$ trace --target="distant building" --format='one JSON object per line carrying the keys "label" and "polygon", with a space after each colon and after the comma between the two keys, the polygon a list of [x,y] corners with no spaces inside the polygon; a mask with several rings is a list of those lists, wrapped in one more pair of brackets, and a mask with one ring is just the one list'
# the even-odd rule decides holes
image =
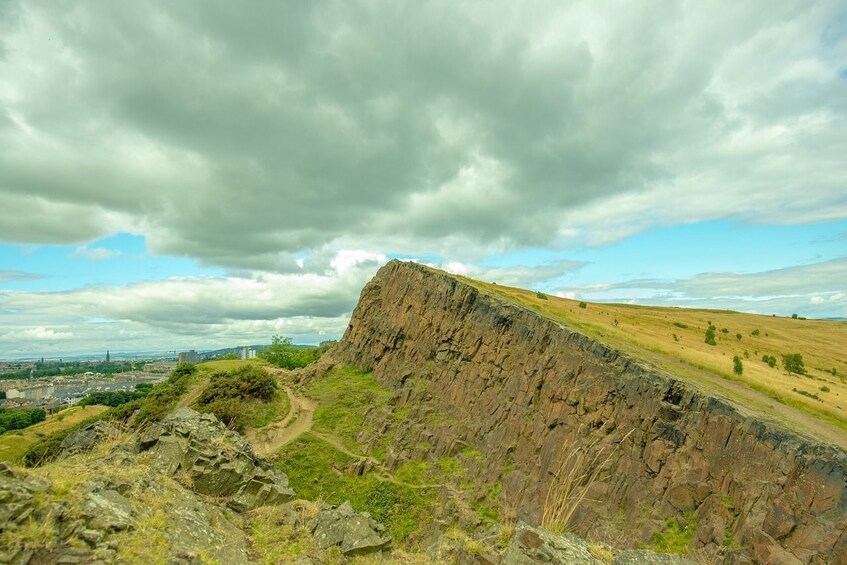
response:
{"label": "distant building", "polygon": [[198,363],[200,360],[200,356],[195,350],[191,350],[186,352],[180,352],[178,355],[178,363]]}
{"label": "distant building", "polygon": [[17,399],[24,398],[24,395],[20,390],[16,389],[9,389],[7,390],[6,391],[6,398],[11,399]]}
{"label": "distant building", "polygon": [[245,346],[239,348],[238,353],[240,359],[245,360],[251,359],[255,359],[257,354],[256,350]]}

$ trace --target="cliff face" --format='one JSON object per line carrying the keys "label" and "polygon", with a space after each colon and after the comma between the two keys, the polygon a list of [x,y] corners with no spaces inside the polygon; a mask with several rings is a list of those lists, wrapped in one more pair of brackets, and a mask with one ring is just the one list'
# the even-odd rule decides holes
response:
{"label": "cliff face", "polygon": [[[722,401],[528,310],[486,294],[451,276],[414,264],[391,261],[366,286],[343,339],[332,353],[333,362],[372,368],[377,381],[396,390],[397,408],[412,407],[407,418],[419,418],[418,425],[399,424],[389,452],[424,443],[429,457],[436,458],[468,446],[483,454],[475,472],[478,484],[497,485],[501,512],[539,523],[554,477],[577,446],[604,467],[571,523],[579,532],[588,533],[599,528],[629,532],[630,537],[646,541],[665,526],[664,518],[675,516],[696,524],[693,546],[735,547],[733,560],[767,563],[847,563],[847,456],[843,451],[783,431]],[[450,417],[428,421],[419,417],[432,410]]]}

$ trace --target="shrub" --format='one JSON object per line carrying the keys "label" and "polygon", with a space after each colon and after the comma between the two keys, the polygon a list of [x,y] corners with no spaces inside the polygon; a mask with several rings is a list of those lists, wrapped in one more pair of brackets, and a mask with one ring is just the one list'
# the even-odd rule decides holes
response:
{"label": "shrub", "polygon": [[715,334],[716,327],[710,324],[707,329],[705,333],[705,343],[714,346],[716,345]]}
{"label": "shrub", "polygon": [[736,335],[736,339],[739,340],[743,339],[742,338],[742,334],[741,333],[737,333]]}
{"label": "shrub", "polygon": [[229,371],[218,371],[212,375],[209,385],[201,392],[197,403],[200,411],[212,413],[230,428],[240,431],[246,426],[251,409],[257,401],[266,403],[274,399],[278,386],[276,380],[266,371],[262,368],[254,365],[245,365]]}
{"label": "shrub", "polygon": [[586,309],[587,307],[587,303],[583,301],[581,301],[578,306],[583,309]]}
{"label": "shrub", "polygon": [[821,386],[820,389],[821,392],[830,392],[831,389],[828,386],[824,385],[825,386]]}
{"label": "shrub", "polygon": [[736,354],[733,358],[733,372],[737,375],[742,375],[743,371],[743,364],[741,358]]}
{"label": "shrub", "polygon": [[763,355],[762,360],[764,362],[768,364],[771,368],[775,367],[777,361],[775,357],[776,356]]}
{"label": "shrub", "polygon": [[798,315],[799,314],[793,313],[791,317],[793,318],[791,319],[798,319]]}
{"label": "shrub", "polygon": [[116,407],[126,403],[144,398],[149,394],[150,389],[145,390],[127,391],[106,391],[91,393],[79,402],[79,406],[98,405],[103,405],[112,407]]}
{"label": "shrub", "polygon": [[544,293],[540,291],[537,291],[536,294],[537,298],[544,300],[548,300],[548,296]]}
{"label": "shrub", "polygon": [[729,331],[728,328],[721,328],[721,333],[726,334],[728,334]]}
{"label": "shrub", "polygon": [[683,323],[678,322],[674,322],[673,325],[680,328],[685,329],[689,328],[688,327],[688,325]]}
{"label": "shrub", "polygon": [[782,354],[783,366],[788,373],[801,374],[805,374],[806,372],[801,354],[797,353],[793,353],[791,354]]}
{"label": "shrub", "polygon": [[760,334],[760,330],[758,329],[754,329],[751,333],[752,336],[759,336]]}

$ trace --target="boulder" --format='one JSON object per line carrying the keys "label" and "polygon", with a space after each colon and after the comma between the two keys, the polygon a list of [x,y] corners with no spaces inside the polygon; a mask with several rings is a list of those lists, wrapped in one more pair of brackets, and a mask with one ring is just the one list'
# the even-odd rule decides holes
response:
{"label": "boulder", "polygon": [[105,439],[117,437],[120,433],[120,430],[112,424],[104,420],[100,420],[87,425],[69,434],[61,443],[58,459],[63,459],[74,454],[88,452]]}
{"label": "boulder", "polygon": [[371,519],[367,513],[356,513],[348,500],[341,505],[336,507],[323,504],[318,515],[311,523],[311,530],[317,546],[323,550],[337,545],[343,554],[348,556],[363,555],[379,552],[389,547],[391,543],[391,538],[385,534],[385,528]]}
{"label": "boulder", "polygon": [[218,497],[228,497],[230,507],[240,512],[246,511],[263,505],[283,503],[295,499],[295,492],[288,487],[288,476],[255,456],[249,443],[244,437],[228,429],[212,414],[201,414],[189,408],[179,408],[158,423],[150,426],[140,434],[138,444],[140,449],[149,453],[152,464],[167,475],[183,474],[193,489],[200,494]]}

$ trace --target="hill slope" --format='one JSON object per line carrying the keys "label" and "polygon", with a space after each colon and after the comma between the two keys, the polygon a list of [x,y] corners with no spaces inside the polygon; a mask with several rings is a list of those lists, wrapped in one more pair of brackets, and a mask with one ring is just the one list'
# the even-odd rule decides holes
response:
{"label": "hill slope", "polygon": [[[600,470],[565,526],[583,533],[605,532],[633,545],[673,537],[681,528],[690,533],[683,541],[690,548],[718,548],[730,562],[847,563],[847,494],[847,457],[841,448],[820,442],[814,436],[845,445],[836,403],[816,412],[812,404],[783,405],[773,399],[784,394],[776,374],[763,392],[723,377],[732,370],[709,366],[718,357],[693,342],[705,320],[727,331],[743,347],[757,351],[750,335],[757,328],[762,340],[781,338],[766,350],[777,356],[789,341],[788,322],[808,329],[808,345],[821,330],[842,331],[833,323],[766,319],[729,313],[669,311],[593,305],[584,307],[549,298],[532,301],[533,293],[471,282],[420,265],[391,261],[366,285],[344,337],[325,361],[372,370],[377,381],[393,391],[393,414],[368,413],[358,440],[384,449],[386,465],[397,467],[419,456],[439,461],[460,452],[477,453],[479,464],[469,467],[462,481],[477,486],[476,499],[493,501],[502,517],[540,523],[571,497],[566,478]],[[668,329],[676,321],[689,327],[672,326],[690,351],[681,360],[633,330],[644,324],[648,338],[662,323],[647,320],[667,314]],[[801,351],[811,370],[826,361],[842,363],[821,350]],[[732,359],[730,341],[724,337],[714,348]],[[830,394],[841,391],[839,379],[829,379]],[[791,377],[795,382],[819,383],[803,376]]]}

